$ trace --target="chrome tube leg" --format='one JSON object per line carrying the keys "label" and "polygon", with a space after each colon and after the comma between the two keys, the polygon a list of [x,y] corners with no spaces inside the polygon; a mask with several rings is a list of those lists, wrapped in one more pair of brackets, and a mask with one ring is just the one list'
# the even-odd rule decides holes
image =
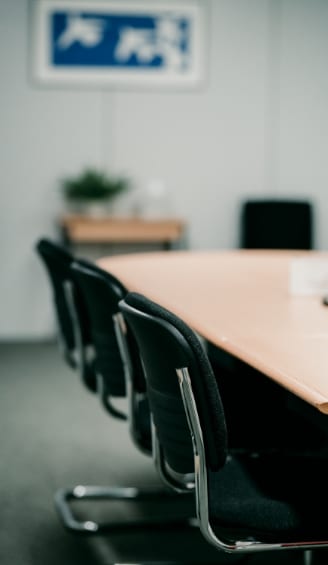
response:
{"label": "chrome tube leg", "polygon": [[313,550],[309,549],[304,551],[304,561],[303,559],[304,565],[312,565],[313,563]]}
{"label": "chrome tube leg", "polygon": [[189,526],[194,526],[194,518],[190,517],[174,518],[169,517],[164,520],[159,521],[151,517],[143,519],[106,522],[99,523],[93,520],[81,520],[77,519],[71,507],[70,502],[81,500],[108,501],[123,500],[121,501],[155,500],[159,498],[176,498],[176,494],[159,488],[147,489],[140,489],[133,487],[107,487],[78,485],[72,488],[61,488],[55,494],[55,506],[64,525],[68,530],[78,533],[93,534],[126,527],[157,526],[161,527],[179,525]]}

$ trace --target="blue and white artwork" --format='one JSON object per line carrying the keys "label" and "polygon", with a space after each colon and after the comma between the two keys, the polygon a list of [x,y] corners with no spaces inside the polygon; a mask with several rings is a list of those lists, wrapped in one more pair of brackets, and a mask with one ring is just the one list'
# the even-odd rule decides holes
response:
{"label": "blue and white artwork", "polygon": [[123,3],[113,2],[75,1],[38,0],[39,12],[37,16],[37,27],[44,44],[40,43],[39,48],[44,51],[35,55],[39,65],[39,77],[51,80],[71,79],[84,80],[100,80],[111,83],[142,83],[150,79],[162,84],[168,81],[175,85],[178,81],[192,83],[199,80],[201,68],[201,42],[200,9],[198,4],[194,2],[174,3],[142,2],[138,9],[138,2]]}
{"label": "blue and white artwork", "polygon": [[63,12],[54,12],[52,16],[52,63],[57,66],[83,66],[135,68],[163,67],[182,72],[187,70],[191,62],[190,23],[186,17],[176,17],[170,14],[142,16],[125,14],[79,13],[68,14]]}

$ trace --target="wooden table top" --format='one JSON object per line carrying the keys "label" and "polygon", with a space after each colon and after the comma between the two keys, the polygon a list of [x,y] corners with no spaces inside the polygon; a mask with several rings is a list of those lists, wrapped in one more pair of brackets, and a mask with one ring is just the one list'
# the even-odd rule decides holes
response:
{"label": "wooden table top", "polygon": [[290,261],[294,257],[300,256],[328,257],[318,252],[250,251],[235,251],[148,253],[103,258],[98,261],[99,266],[117,276],[128,289],[142,293],[174,312],[206,339],[265,374],[324,413],[328,415],[328,308],[322,305],[321,296],[300,296],[290,295],[288,287]]}

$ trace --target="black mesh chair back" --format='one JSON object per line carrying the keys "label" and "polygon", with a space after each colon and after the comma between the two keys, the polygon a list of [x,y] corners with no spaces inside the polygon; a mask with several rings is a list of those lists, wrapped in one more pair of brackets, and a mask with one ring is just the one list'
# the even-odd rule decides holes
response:
{"label": "black mesh chair back", "polygon": [[312,249],[313,245],[313,212],[311,203],[305,201],[279,200],[249,200],[244,203],[242,207],[241,222],[241,248],[250,249],[294,249],[305,250]]}
{"label": "black mesh chair back", "polygon": [[[95,265],[81,260],[76,260],[72,266],[72,273],[82,295],[87,308],[90,325],[91,338],[95,352],[94,367],[98,381],[98,392],[105,407],[112,415],[126,419],[127,415],[115,408],[112,399],[127,397],[126,378],[126,371],[122,357],[122,352],[119,345],[115,318],[119,313],[118,302],[126,296],[127,291],[118,279]],[[138,353],[132,336],[126,335],[130,363],[129,367],[133,374],[134,395],[145,393],[145,381]],[[147,448],[150,447],[149,413],[147,404],[146,414],[147,413],[146,436]]]}
{"label": "black mesh chair back", "polygon": [[263,550],[289,549],[310,550],[316,547],[328,547],[328,526],[316,508],[319,501],[324,509],[328,501],[328,493],[325,487],[328,464],[327,458],[314,453],[264,452],[256,454],[228,450],[226,422],[218,385],[205,352],[195,333],[177,316],[139,294],[131,293],[120,303],[121,310],[137,341],[144,366],[151,412],[154,423],[154,449],[157,466],[163,479],[174,488],[195,488],[197,512],[200,528],[206,539],[221,551],[245,553]]}

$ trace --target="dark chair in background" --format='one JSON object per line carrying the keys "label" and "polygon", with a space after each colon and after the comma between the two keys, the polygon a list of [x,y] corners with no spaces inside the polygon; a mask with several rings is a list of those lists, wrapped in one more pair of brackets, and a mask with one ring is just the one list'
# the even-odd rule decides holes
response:
{"label": "dark chair in background", "polygon": [[249,453],[229,452],[229,430],[226,426],[225,414],[217,382],[204,349],[194,332],[178,317],[139,294],[131,293],[120,304],[120,308],[137,341],[145,370],[148,394],[153,422],[153,447],[156,465],[165,483],[178,490],[195,491],[197,514],[201,531],[207,540],[219,550],[234,553],[248,553],[269,550],[281,550],[294,549],[304,550],[305,562],[310,563],[311,549],[328,546],[328,526],[317,506],[325,510],[328,500],[326,485],[328,461],[324,458],[301,454],[264,451],[253,456]]}
{"label": "dark chair in background", "polygon": [[311,203],[306,201],[288,200],[251,200],[245,201],[242,205],[240,231],[240,247],[246,249],[296,249],[305,250],[312,249],[313,245],[313,208]]}

